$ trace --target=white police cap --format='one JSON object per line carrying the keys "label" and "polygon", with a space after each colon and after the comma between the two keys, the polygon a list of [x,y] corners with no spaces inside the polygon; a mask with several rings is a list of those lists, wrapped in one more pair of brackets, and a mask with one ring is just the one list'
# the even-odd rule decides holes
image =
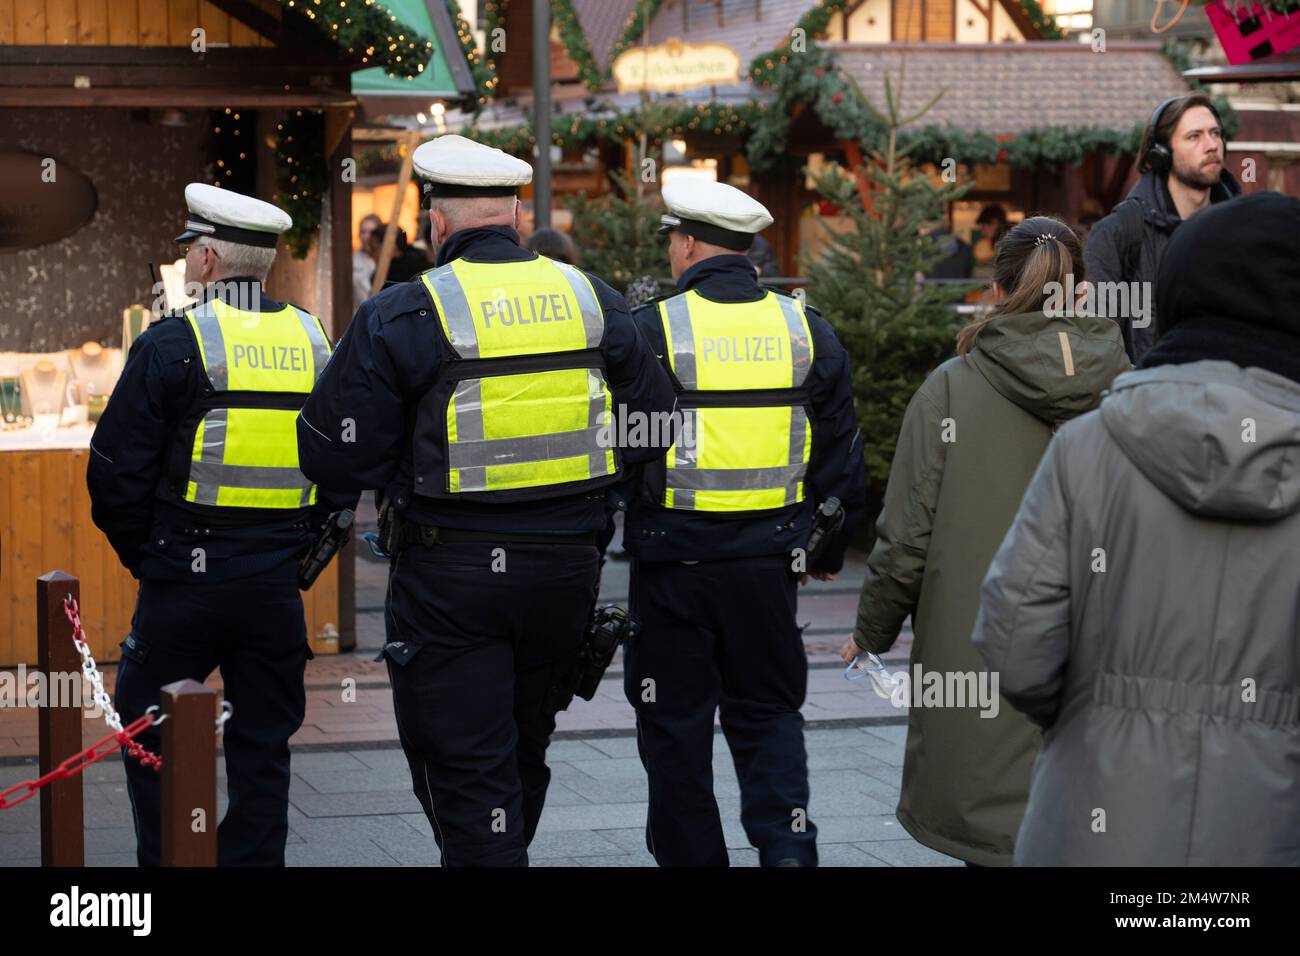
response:
{"label": "white police cap", "polygon": [[750,249],[754,235],[771,225],[774,221],[766,207],[741,190],[726,184],[695,177],[677,177],[665,184],[660,192],[668,212],[661,216],[660,235],[675,229],[709,243],[738,251]]}
{"label": "white police cap", "polygon": [[496,148],[483,145],[457,134],[447,134],[420,145],[413,154],[413,168],[422,181],[421,194],[423,201],[436,196],[455,197],[516,195],[519,186],[531,183],[533,171],[529,164]]}
{"label": "white police cap", "polygon": [[245,245],[274,248],[279,235],[293,226],[291,217],[279,207],[255,198],[204,183],[189,183],[184,190],[188,213],[184,232],[176,238],[176,242],[191,242],[203,235]]}

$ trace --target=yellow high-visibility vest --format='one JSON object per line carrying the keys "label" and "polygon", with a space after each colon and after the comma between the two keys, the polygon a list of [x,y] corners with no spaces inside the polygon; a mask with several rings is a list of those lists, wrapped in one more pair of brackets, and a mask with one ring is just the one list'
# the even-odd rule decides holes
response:
{"label": "yellow high-visibility vest", "polygon": [[680,437],[666,454],[663,505],[669,509],[709,512],[743,512],[775,509],[802,502],[812,440],[804,384],[813,363],[813,341],[802,302],[771,291],[756,302],[724,303],[712,301],[693,290],[661,301],[658,306],[683,419]]}
{"label": "yellow high-visibility vest", "polygon": [[278,312],[261,313],[242,310],[216,298],[189,309],[185,316],[194,334],[212,391],[206,399],[193,438],[182,496],[184,501],[207,506],[268,509],[300,509],[316,503],[316,488],[299,469],[295,418],[332,353],[328,339],[317,317],[288,304]]}
{"label": "yellow high-visibility vest", "polygon": [[448,356],[440,372],[439,382],[419,405],[414,446],[417,494],[436,497],[453,496],[502,501],[551,497],[614,481],[622,465],[608,438],[614,398],[605,377],[603,352],[604,316],[592,282],[577,268],[539,256],[529,261],[481,263],[458,259],[422,274],[421,279],[436,312]]}

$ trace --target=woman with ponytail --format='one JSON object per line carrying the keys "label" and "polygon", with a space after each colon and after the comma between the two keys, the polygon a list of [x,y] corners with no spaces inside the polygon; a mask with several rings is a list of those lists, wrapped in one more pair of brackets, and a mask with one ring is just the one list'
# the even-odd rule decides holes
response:
{"label": "woman with ponytail", "polygon": [[1038,215],[1013,226],[997,246],[991,308],[958,332],[955,356],[933,372],[916,392],[906,410],[860,600],[856,626],[842,653],[848,662],[861,652],[886,653],[894,643],[907,616],[912,616],[914,638],[907,677],[908,733],[897,819],[920,843],[973,865],[1010,865],[1041,735],[1034,725],[999,698],[995,674],[988,674],[970,638],[979,606],[981,583],[1056,428],[1097,405],[1114,376],[1130,367],[1119,326],[1111,319],[1076,313],[1085,282],[1083,253],[1077,237],[1060,221]]}

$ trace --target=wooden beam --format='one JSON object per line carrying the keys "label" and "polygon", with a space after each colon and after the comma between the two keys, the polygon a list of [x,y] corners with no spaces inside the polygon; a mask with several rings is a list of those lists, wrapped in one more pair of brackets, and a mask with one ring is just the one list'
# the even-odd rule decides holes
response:
{"label": "wooden beam", "polygon": [[277,19],[250,0],[208,0],[209,3],[257,33],[279,44],[285,29],[283,22]]}
{"label": "wooden beam", "polygon": [[386,280],[394,249],[398,230],[398,223],[407,187],[411,178],[413,154],[420,137],[419,131],[413,130],[408,132],[403,142],[405,148],[390,218],[386,227],[380,255],[372,284],[371,295],[377,294],[383,287]]}
{"label": "wooden beam", "polygon": [[142,48],[125,49],[113,46],[55,46],[28,44],[9,46],[4,51],[3,63],[4,67],[27,66],[116,66],[183,66],[191,70],[197,61],[201,64],[237,66],[242,71],[259,68],[265,71],[302,71],[311,69],[318,73],[329,71],[351,74],[351,66],[332,55],[321,57],[309,51],[295,51],[302,55],[268,58],[263,50],[244,48],[218,48],[203,54],[194,54],[188,43],[182,48],[159,45]]}
{"label": "wooden beam", "polygon": [[177,89],[104,88],[86,90],[69,87],[0,87],[0,108],[82,108],[197,109],[235,107],[246,109],[267,109],[356,107],[356,100],[348,93],[303,89],[296,90],[248,88],[234,88],[224,86]]}
{"label": "wooden beam", "polygon": [[[80,683],[81,658],[72,638],[73,630],[64,610],[64,599],[69,596],[79,603],[80,585],[79,580],[58,570],[37,578],[36,607],[38,618],[38,668],[47,677],[46,696],[38,710],[39,770],[42,776],[82,750],[81,712],[71,701],[54,701],[50,696],[56,687],[67,686],[58,674],[74,674]],[[84,866],[84,826],[83,777],[75,775],[42,788],[39,794],[42,867]]]}

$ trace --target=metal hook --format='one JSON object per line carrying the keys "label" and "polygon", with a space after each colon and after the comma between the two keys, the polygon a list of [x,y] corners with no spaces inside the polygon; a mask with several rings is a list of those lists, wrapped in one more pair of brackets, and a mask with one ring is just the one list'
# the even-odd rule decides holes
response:
{"label": "metal hook", "polygon": [[[160,717],[155,717],[152,726],[157,726],[169,719],[169,715],[163,715]],[[160,710],[160,705],[154,705],[146,709],[145,714],[153,714]]]}

